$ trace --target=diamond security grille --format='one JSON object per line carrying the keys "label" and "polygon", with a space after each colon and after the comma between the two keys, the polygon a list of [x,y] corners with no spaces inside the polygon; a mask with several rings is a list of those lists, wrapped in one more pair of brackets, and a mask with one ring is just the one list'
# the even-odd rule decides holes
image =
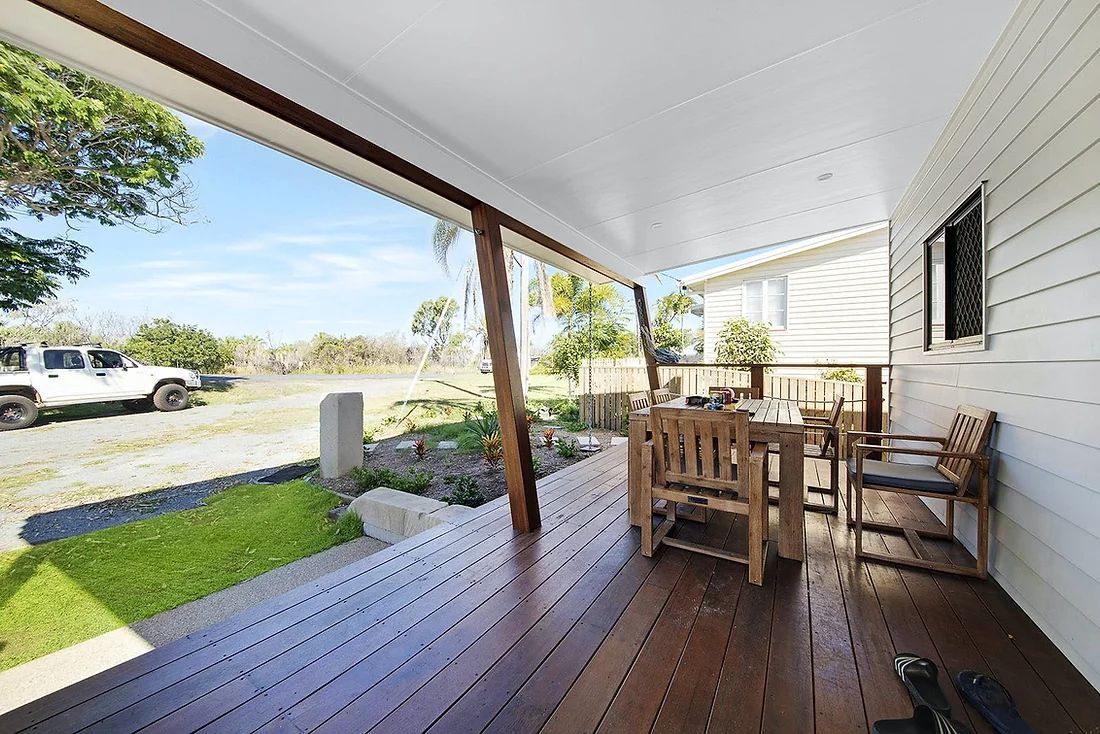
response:
{"label": "diamond security grille", "polygon": [[954,338],[959,338],[980,335],[983,329],[982,262],[983,253],[982,240],[982,206],[974,206],[955,223],[954,274],[954,292],[953,326]]}

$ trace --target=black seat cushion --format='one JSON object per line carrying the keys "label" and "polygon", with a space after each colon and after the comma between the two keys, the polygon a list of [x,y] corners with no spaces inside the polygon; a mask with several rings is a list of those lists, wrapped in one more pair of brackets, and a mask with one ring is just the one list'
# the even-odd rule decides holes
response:
{"label": "black seat cushion", "polygon": [[[874,485],[947,494],[956,493],[956,486],[929,464],[907,464],[864,459],[863,464],[863,485]],[[847,459],[848,473],[854,477],[856,470],[856,459]]]}

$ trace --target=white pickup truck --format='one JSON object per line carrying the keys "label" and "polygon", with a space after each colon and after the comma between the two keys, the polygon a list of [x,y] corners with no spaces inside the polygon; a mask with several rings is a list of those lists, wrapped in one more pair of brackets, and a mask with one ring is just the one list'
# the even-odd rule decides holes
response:
{"label": "white pickup truck", "polygon": [[202,387],[200,374],[191,370],[143,365],[122,353],[96,345],[62,346],[40,344],[0,347],[0,431],[29,427],[36,421],[40,409],[103,402],[121,402],[127,409],[138,411],[154,407],[162,412],[185,409],[191,401],[189,391]]}

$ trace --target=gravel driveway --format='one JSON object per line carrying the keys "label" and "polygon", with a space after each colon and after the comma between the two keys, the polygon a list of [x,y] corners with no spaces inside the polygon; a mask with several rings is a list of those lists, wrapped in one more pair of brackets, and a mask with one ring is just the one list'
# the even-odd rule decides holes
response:
{"label": "gravel driveway", "polygon": [[[131,413],[112,407],[97,417],[46,416],[33,428],[0,433],[0,551],[138,518],[159,511],[195,506],[203,497],[228,485],[256,478],[269,469],[318,456],[319,401],[329,392],[363,392],[366,397],[402,397],[410,376],[380,376],[270,376],[213,381],[213,390],[196,393],[210,402],[178,413]],[[126,497],[124,502],[103,502]]]}

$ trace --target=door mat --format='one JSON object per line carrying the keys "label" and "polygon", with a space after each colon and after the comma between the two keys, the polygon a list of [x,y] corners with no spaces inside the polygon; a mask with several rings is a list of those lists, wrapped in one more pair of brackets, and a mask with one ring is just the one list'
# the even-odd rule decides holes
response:
{"label": "door mat", "polygon": [[314,470],[313,466],[294,465],[281,468],[273,473],[256,480],[260,484],[277,484],[301,478]]}

